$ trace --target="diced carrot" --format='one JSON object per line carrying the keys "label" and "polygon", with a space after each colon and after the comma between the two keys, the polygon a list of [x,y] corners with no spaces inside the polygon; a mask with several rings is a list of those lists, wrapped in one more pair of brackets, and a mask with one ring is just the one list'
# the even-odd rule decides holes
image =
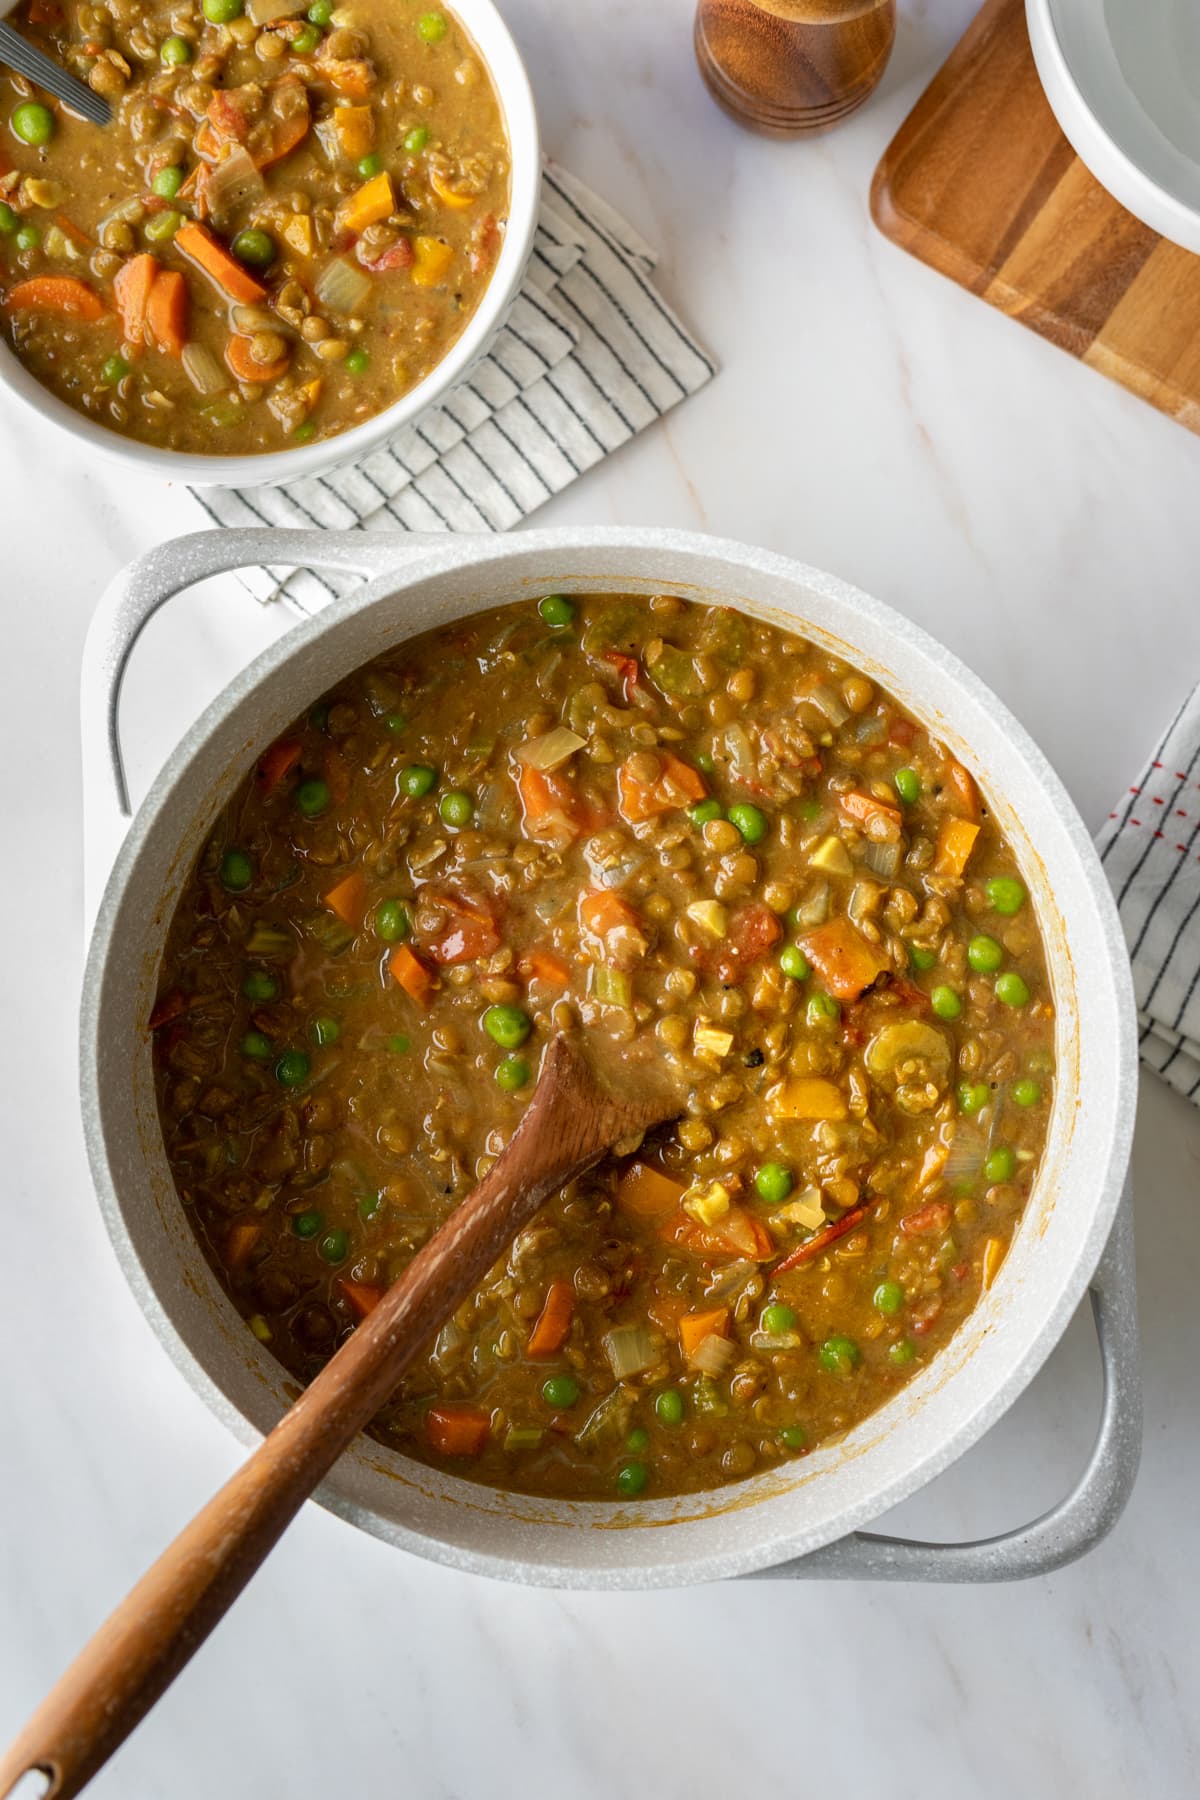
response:
{"label": "diced carrot", "polygon": [[141,253],[125,261],[115,275],[113,282],[113,295],[121,320],[124,340],[132,349],[140,349],[146,343],[146,327],[150,296],[160,269],[157,259],[149,253]]}
{"label": "diced carrot", "polygon": [[389,970],[393,977],[418,1005],[427,1006],[438,984],[435,976],[406,945],[399,945],[388,961]]}
{"label": "diced carrot", "polygon": [[96,322],[108,316],[107,309],[97,294],[83,280],[70,276],[36,276],[19,283],[8,291],[3,303],[6,309],[53,313],[87,322]]}
{"label": "diced carrot", "polygon": [[556,771],[541,771],[528,764],[521,764],[517,770],[516,779],[522,810],[524,835],[535,839],[564,844],[572,840],[579,830],[577,796],[568,778]]}
{"label": "diced carrot", "polygon": [[364,59],[331,59],[318,64],[319,74],[340,92],[352,100],[361,101],[368,98],[376,83],[376,75],[372,64]]}
{"label": "diced carrot", "polygon": [[81,248],[89,250],[93,248],[93,240],[75,224],[65,212],[57,211],[55,215],[55,219],[61,230]]}
{"label": "diced carrot", "polygon": [[821,976],[826,988],[840,1001],[856,1000],[889,966],[886,956],[862,935],[846,917],[838,917],[808,933],[800,941],[800,947]]}
{"label": "diced carrot", "polygon": [[423,938],[422,947],[435,962],[449,966],[475,961],[495,953],[500,947],[501,939],[494,914],[483,901],[458,894],[439,891],[427,895],[432,904],[443,910],[446,919],[435,936]]}
{"label": "diced carrot", "polygon": [[375,120],[373,109],[368,105],[336,106],[332,115],[341,154],[352,161],[357,161],[371,152],[375,141]]}
{"label": "diced carrot", "polygon": [[226,1239],[224,1259],[227,1268],[235,1272],[244,1267],[263,1232],[262,1223],[243,1221],[232,1226]]}
{"label": "diced carrot", "polygon": [[857,790],[852,790],[837,796],[840,809],[852,820],[869,827],[873,822],[877,822],[877,829],[885,830],[889,837],[898,836],[903,821],[899,809],[882,802],[870,794]]}
{"label": "diced carrot", "polygon": [[476,203],[480,196],[474,194],[462,193],[445,181],[439,172],[435,170],[429,177],[429,184],[434,193],[443,205],[453,210],[466,210]]}
{"label": "diced carrot", "polygon": [[670,752],[660,753],[661,773],[653,782],[640,781],[632,772],[628,761],[618,770],[619,812],[630,823],[643,822],[705,798],[708,789],[700,773]]}
{"label": "diced carrot", "polygon": [[288,112],[286,117],[274,116],[270,145],[256,156],[255,161],[260,171],[284,159],[303,143],[308,133],[311,121],[307,87],[297,74],[288,74],[272,85],[273,100],[277,102],[281,94],[295,90],[298,96],[302,96],[303,104],[296,104]]}
{"label": "diced carrot", "polygon": [[384,170],[366,181],[342,202],[336,215],[339,227],[359,235],[369,226],[387,219],[397,209],[389,172]]}
{"label": "diced carrot", "polygon": [[385,1290],[380,1286],[358,1282],[345,1278],[338,1278],[335,1285],[360,1322],[368,1316],[383,1299]]}
{"label": "diced carrot", "polygon": [[176,358],[181,357],[188,340],[189,297],[185,278],[179,271],[163,270],[158,274],[150,293],[147,315],[149,334],[161,350]]}
{"label": "diced carrot", "polygon": [[853,1231],[866,1218],[869,1208],[866,1203],[853,1208],[839,1220],[821,1229],[783,1259],[771,1273],[776,1277],[791,1272],[813,1260],[820,1255],[834,1242]]}
{"label": "diced carrot", "polygon": [[299,763],[302,752],[302,745],[297,740],[284,740],[272,745],[264,754],[257,765],[255,778],[261,792],[267,794],[273,792]]}
{"label": "diced carrot", "polygon": [[273,381],[286,372],[290,363],[290,356],[286,353],[269,363],[264,364],[256,361],[251,354],[252,339],[236,334],[229,338],[225,348],[225,359],[228,367],[237,380],[249,384],[260,384]]}
{"label": "diced carrot", "polygon": [[948,758],[946,766],[946,785],[962,810],[962,815],[969,821],[978,823],[980,816],[980,800],[977,786],[970,772],[954,758]]}
{"label": "diced carrot", "polygon": [[324,903],[345,923],[357,930],[362,924],[366,908],[366,878],[360,870],[354,870],[324,895]]}
{"label": "diced carrot", "polygon": [[605,937],[610,932],[621,927],[635,929],[639,926],[638,914],[612,889],[593,890],[582,896],[579,903],[579,914],[582,925],[596,936]]}
{"label": "diced carrot", "polygon": [[952,1216],[950,1206],[944,1201],[931,1201],[922,1207],[902,1217],[900,1221],[900,1229],[906,1236],[922,1236],[945,1232],[949,1228]]}
{"label": "diced carrot", "polygon": [[773,1093],[769,1103],[773,1115],[778,1118],[801,1121],[844,1120],[848,1115],[848,1104],[845,1096],[836,1083],[824,1077],[798,1076],[786,1079]]}
{"label": "diced carrot", "polygon": [[947,818],[942,821],[939,827],[935,852],[934,869],[937,874],[955,878],[962,877],[979,833],[979,826],[958,818]]}
{"label": "diced carrot", "polygon": [[568,985],[570,978],[570,968],[566,961],[554,952],[546,950],[534,950],[521,957],[518,971],[528,979],[541,981],[558,986]]}
{"label": "diced carrot", "polygon": [[678,1322],[678,1335],[681,1352],[688,1361],[702,1342],[711,1335],[729,1337],[730,1310],[723,1305],[715,1308],[681,1315]]}
{"label": "diced carrot", "polygon": [[683,1186],[646,1163],[634,1161],[619,1179],[616,1191],[617,1203],[621,1210],[636,1218],[649,1219],[662,1218],[678,1209],[685,1190]]}
{"label": "diced carrot", "polygon": [[181,252],[193,262],[230,298],[243,304],[253,304],[265,299],[266,289],[246,271],[204,225],[188,221],[176,231],[173,242]]}
{"label": "diced carrot", "polygon": [[426,1415],[425,1434],[430,1446],[444,1456],[476,1456],[481,1454],[486,1446],[490,1430],[490,1415],[479,1408],[467,1405],[442,1405],[431,1407]]}
{"label": "diced carrot", "polygon": [[563,1278],[556,1278],[551,1282],[544,1304],[527,1342],[527,1353],[532,1357],[538,1358],[556,1355],[566,1342],[572,1324],[575,1303],[573,1286]]}
{"label": "diced carrot", "polygon": [[449,274],[454,262],[454,253],[451,246],[433,237],[419,235],[413,238],[414,261],[412,278],[415,285],[423,287],[435,287],[445,280]]}

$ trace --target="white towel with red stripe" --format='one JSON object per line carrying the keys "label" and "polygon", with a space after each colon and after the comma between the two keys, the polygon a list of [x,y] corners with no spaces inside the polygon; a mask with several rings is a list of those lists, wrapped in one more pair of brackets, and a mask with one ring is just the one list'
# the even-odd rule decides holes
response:
{"label": "white towel with red stripe", "polygon": [[1198,687],[1183,703],[1138,782],[1124,796],[1098,836],[1098,846],[1116,897],[1132,959],[1143,1060],[1186,1097],[1200,1105],[1200,691]]}
{"label": "white towel with red stripe", "polygon": [[[283,487],[192,491],[197,503],[216,524],[477,532],[509,529],[711,379],[715,365],[660,296],[652,280],[657,255],[625,220],[574,177],[547,161],[536,243],[523,287],[489,353],[441,406],[353,465]],[[353,583],[353,578],[303,571],[255,569],[242,577],[259,600],[281,599],[310,614]]]}

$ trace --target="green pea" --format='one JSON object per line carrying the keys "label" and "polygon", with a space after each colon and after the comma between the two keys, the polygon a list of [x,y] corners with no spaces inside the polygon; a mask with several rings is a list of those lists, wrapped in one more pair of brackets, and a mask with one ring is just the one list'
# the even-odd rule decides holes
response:
{"label": "green pea", "polygon": [[807,1439],[803,1428],[795,1425],[782,1428],[778,1434],[780,1443],[786,1448],[794,1452],[801,1452],[805,1447]]}
{"label": "green pea", "polygon": [[977,973],[993,973],[999,969],[1004,959],[1004,950],[998,941],[990,936],[981,934],[972,938],[968,946],[967,958],[970,968]]}
{"label": "green pea", "polygon": [[774,1337],[793,1331],[798,1323],[797,1316],[792,1308],[780,1302],[774,1302],[764,1308],[760,1318],[761,1329]]}
{"label": "green pea", "polygon": [[815,797],[799,802],[796,808],[797,815],[804,820],[810,822],[821,816],[825,809],[820,801]]}
{"label": "green pea", "polygon": [[569,1374],[549,1377],[544,1383],[541,1391],[543,1399],[548,1406],[556,1410],[564,1410],[576,1404],[580,1397],[581,1391],[579,1383]]}
{"label": "green pea", "polygon": [[506,1092],[516,1092],[528,1085],[531,1078],[531,1072],[526,1061],[518,1056],[510,1056],[501,1061],[495,1072],[495,1079],[502,1090]]}
{"label": "green pea", "polygon": [[427,794],[434,786],[437,780],[437,772],[430,765],[408,765],[402,770],[399,779],[400,790],[409,798],[418,799]]}
{"label": "green pea", "polygon": [[445,37],[448,28],[446,18],[438,12],[427,12],[420,16],[417,23],[418,34],[425,42],[434,43]]}
{"label": "green pea", "polygon": [[41,244],[41,234],[38,228],[31,224],[25,224],[17,231],[14,241],[16,248],[22,252],[35,249]]}
{"label": "green pea", "polygon": [[616,1484],[618,1492],[624,1497],[637,1497],[645,1490],[649,1477],[649,1472],[645,1464],[636,1461],[624,1464],[618,1472]]}
{"label": "green pea", "polygon": [[403,140],[403,146],[406,152],[414,155],[422,152],[429,142],[430,132],[428,126],[420,125],[411,129],[405,136]]}
{"label": "green pea", "polygon": [[315,819],[326,810],[330,802],[330,792],[326,782],[318,778],[312,778],[301,783],[294,794],[297,807],[306,818]]}
{"label": "green pea", "polygon": [[277,1062],[275,1070],[276,1077],[281,1085],[290,1087],[301,1085],[308,1078],[310,1071],[310,1059],[305,1052],[298,1050],[289,1050],[284,1053]]}
{"label": "green pea", "polygon": [[31,101],[19,105],[11,115],[10,126],[15,136],[30,146],[42,146],[50,141],[55,131],[55,121],[53,113],[43,104]]}
{"label": "green pea", "polygon": [[780,951],[778,960],[780,967],[784,974],[797,981],[806,980],[811,974],[811,967],[807,959],[797,945],[788,944]]}
{"label": "green pea", "polygon": [[991,1185],[1003,1183],[1011,1181],[1016,1171],[1017,1161],[1015,1151],[1008,1146],[999,1146],[991,1151],[984,1161],[984,1179]]}
{"label": "green pea", "polygon": [[412,1045],[408,1036],[401,1033],[389,1035],[387,1042],[389,1052],[400,1055],[406,1054]]}
{"label": "green pea", "polygon": [[1016,1082],[1011,1089],[1012,1098],[1017,1105],[1028,1109],[1038,1104],[1042,1096],[1042,1090],[1040,1084],[1034,1080],[1028,1078]]}
{"label": "green pea", "polygon": [[920,778],[912,768],[907,767],[897,770],[893,778],[897,794],[904,803],[910,805],[915,804],[921,796],[922,788]]}
{"label": "green pea", "polygon": [[957,1098],[960,1111],[969,1116],[979,1113],[991,1100],[991,1091],[987,1083],[962,1081],[957,1088]]}
{"label": "green pea", "polygon": [[706,823],[720,819],[722,815],[722,809],[720,804],[715,798],[711,797],[694,804],[688,808],[688,817],[691,823],[701,829]]}
{"label": "green pea", "polygon": [[293,441],[303,443],[309,442],[315,437],[316,427],[312,421],[306,421],[296,427],[291,434]]}
{"label": "green pea", "polygon": [[788,1197],[794,1188],[794,1178],[790,1168],[778,1162],[771,1162],[760,1167],[754,1175],[754,1186],[760,1198],[769,1205],[781,1205]]}
{"label": "green pea", "polygon": [[358,346],[348,354],[344,360],[343,366],[347,372],[356,375],[364,373],[369,363],[368,351]]}
{"label": "green pea", "polygon": [[326,28],[331,24],[334,7],[333,0],[312,0],[312,4],[307,8],[306,17],[310,23],[322,28]]}
{"label": "green pea", "polygon": [[828,1372],[845,1375],[851,1374],[861,1361],[861,1352],[856,1342],[847,1336],[836,1334],[826,1339],[820,1347],[818,1354],[819,1365]]}
{"label": "green pea", "polygon": [[254,866],[252,860],[244,850],[234,848],[226,852],[220,864],[220,879],[224,887],[230,892],[242,892],[249,888],[254,877]]}
{"label": "green pea", "polygon": [[331,1016],[325,1015],[320,1015],[313,1020],[310,1029],[314,1042],[321,1047],[334,1043],[340,1035],[340,1026],[337,1020]]}
{"label": "green pea", "polygon": [[830,996],[820,990],[811,994],[808,1000],[806,1010],[806,1022],[809,1027],[818,1028],[829,1025],[840,1019],[840,1008],[837,1002]]}
{"label": "green pea", "polygon": [[143,225],[143,235],[149,243],[159,244],[169,242],[184,222],[183,214],[175,210],[166,210],[150,216]]}
{"label": "green pea", "polygon": [[538,611],[544,622],[552,628],[561,629],[571,625],[575,616],[575,608],[570,599],[562,594],[552,594],[544,597],[538,604]]}
{"label": "green pea", "polygon": [[191,61],[193,52],[191,44],[185,39],[177,35],[166,37],[160,48],[160,56],[163,63],[169,66],[181,66]]}
{"label": "green pea", "polygon": [[152,182],[152,190],[156,196],[167,199],[175,198],[183,184],[184,176],[182,168],[176,165],[169,165],[157,171]]}
{"label": "green pea", "polygon": [[327,1263],[337,1264],[345,1260],[349,1249],[349,1237],[347,1231],[341,1228],[334,1228],[323,1237],[318,1246],[318,1253]]}
{"label": "green pea", "polygon": [[1002,1004],[1015,1008],[1022,1008],[1029,1002],[1030,992],[1024,979],[1014,971],[1008,971],[998,976],[995,985],[995,995]]}
{"label": "green pea", "polygon": [[695,754],[694,760],[697,767],[703,774],[710,775],[715,774],[715,761],[713,755],[707,751],[701,751]]}
{"label": "green pea", "polygon": [[895,1315],[904,1303],[904,1290],[898,1282],[888,1279],[878,1284],[874,1291],[872,1298],[873,1304],[877,1311],[886,1316]]}
{"label": "green pea", "polygon": [[755,844],[760,843],[767,834],[768,824],[766,816],[759,808],[749,803],[739,802],[730,807],[727,815],[729,822],[733,824],[746,843]]}
{"label": "green pea", "polygon": [[399,736],[407,729],[408,721],[404,714],[397,712],[392,712],[384,716],[383,724],[386,731],[393,736]]}
{"label": "green pea", "polygon": [[18,230],[20,221],[18,213],[6,202],[0,202],[0,235],[10,236]]}
{"label": "green pea", "polygon": [[962,1010],[962,1001],[957,992],[947,985],[941,984],[933,989],[930,998],[933,1011],[939,1018],[949,1021],[958,1017]]}
{"label": "green pea", "polygon": [[633,1454],[638,1454],[646,1450],[650,1443],[650,1436],[647,1430],[640,1427],[636,1427],[628,1433],[626,1440],[626,1449]]}
{"label": "green pea", "polygon": [[248,999],[257,1003],[271,1002],[277,998],[280,990],[278,981],[270,971],[263,969],[252,969],[247,972],[242,984],[242,993]]}
{"label": "green pea", "polygon": [[1020,881],[1012,877],[995,877],[985,882],[985,892],[990,908],[1003,916],[1013,916],[1022,909],[1027,897],[1026,890]]}
{"label": "green pea", "polygon": [[914,1361],[916,1354],[916,1348],[910,1339],[905,1338],[898,1341],[890,1346],[888,1352],[889,1361],[895,1366],[903,1366]]}
{"label": "green pea", "polygon": [[378,153],[371,152],[361,158],[357,165],[357,174],[364,180],[368,180],[382,172],[382,159]]}
{"label": "green pea", "polygon": [[116,385],[126,378],[130,372],[130,364],[120,355],[115,354],[106,358],[101,368],[101,380],[106,385]]}
{"label": "green pea", "polygon": [[919,972],[927,972],[936,966],[939,959],[937,951],[931,949],[914,946],[909,946],[909,953],[910,962],[913,969]]}
{"label": "green pea", "polygon": [[453,828],[463,828],[469,825],[474,815],[474,802],[469,794],[461,790],[450,790],[443,795],[439,803],[439,813],[444,823]]}
{"label": "green pea", "polygon": [[269,1060],[273,1053],[273,1045],[268,1037],[257,1031],[249,1031],[242,1038],[240,1047],[243,1055],[253,1060],[260,1061]]}
{"label": "green pea", "polygon": [[521,1008],[510,1004],[498,1004],[489,1007],[483,1015],[482,1023],[486,1033],[504,1050],[516,1050],[527,1040],[532,1029],[531,1021]]}
{"label": "green pea", "polygon": [[664,1389],[655,1398],[655,1409],[656,1415],[660,1422],[671,1427],[676,1427],[682,1423],[685,1409],[682,1395],[676,1389]]}
{"label": "green pea", "polygon": [[244,0],[202,0],[202,9],[206,18],[212,23],[227,24],[243,15]]}
{"label": "green pea", "polygon": [[295,1235],[306,1240],[314,1238],[323,1227],[323,1215],[317,1209],[310,1209],[292,1216],[292,1230]]}
{"label": "green pea", "polygon": [[275,241],[268,232],[257,228],[249,228],[237,233],[231,244],[232,253],[244,264],[255,269],[265,269],[274,261],[277,253]]}
{"label": "green pea", "polygon": [[362,1194],[357,1201],[357,1211],[360,1218],[366,1223],[377,1215],[383,1206],[383,1197],[380,1192]]}
{"label": "green pea", "polygon": [[322,34],[315,26],[310,23],[302,27],[291,40],[290,49],[293,54],[302,55],[308,55],[317,49],[322,40]]}
{"label": "green pea", "polygon": [[380,903],[375,914],[375,929],[378,936],[385,942],[392,943],[401,941],[408,936],[411,929],[411,917],[407,905],[401,899],[389,899]]}

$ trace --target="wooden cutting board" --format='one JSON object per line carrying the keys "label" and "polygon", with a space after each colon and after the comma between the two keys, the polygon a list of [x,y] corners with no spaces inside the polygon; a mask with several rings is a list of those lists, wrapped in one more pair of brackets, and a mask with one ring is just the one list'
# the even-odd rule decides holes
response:
{"label": "wooden cutting board", "polygon": [[871,213],[883,233],[912,254],[1185,425],[1200,433],[1200,258],[1168,243],[1125,211],[1090,175],[1063,136],[1041,88],[1027,33],[1023,0],[989,0],[893,140],[874,175]]}

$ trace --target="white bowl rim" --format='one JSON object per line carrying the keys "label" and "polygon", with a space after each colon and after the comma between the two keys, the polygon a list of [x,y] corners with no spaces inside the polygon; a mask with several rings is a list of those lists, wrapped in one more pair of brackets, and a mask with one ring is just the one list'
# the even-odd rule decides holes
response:
{"label": "white bowl rim", "polygon": [[[460,19],[490,74],[504,118],[510,154],[510,192],[508,220],[497,265],[474,313],[449,351],[420,383],[383,411],[350,430],[315,444],[252,455],[202,455],[166,450],[124,436],[74,408],[41,384],[0,337],[0,387],[93,452],[134,472],[196,487],[248,488],[300,481],[356,461],[440,402],[487,349],[519,291],[537,230],[542,180],[541,138],[536,105],[526,66],[510,29],[493,0],[447,0],[448,9]],[[0,0],[0,18],[17,2]]]}

